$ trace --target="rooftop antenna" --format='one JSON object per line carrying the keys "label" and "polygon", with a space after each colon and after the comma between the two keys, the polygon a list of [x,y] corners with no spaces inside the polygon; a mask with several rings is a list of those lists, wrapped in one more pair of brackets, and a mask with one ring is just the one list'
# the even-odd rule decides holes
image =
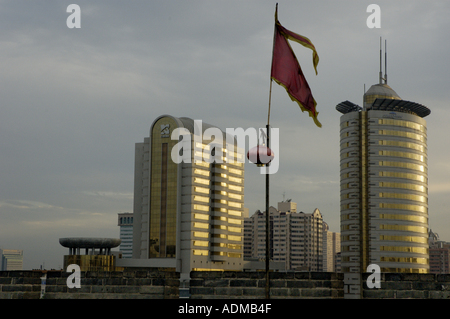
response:
{"label": "rooftop antenna", "polygon": [[385,84],[387,84],[387,40],[385,40],[385,76],[384,81],[385,79]]}
{"label": "rooftop antenna", "polygon": [[380,36],[380,62],[379,79],[379,84],[382,84],[382,78],[383,80],[382,73],[382,39]]}
{"label": "rooftop antenna", "polygon": [[387,40],[385,40],[385,74],[383,78],[382,69],[382,39],[380,36],[380,63],[379,80],[379,84],[383,84],[382,82],[384,79],[384,84],[387,84]]}

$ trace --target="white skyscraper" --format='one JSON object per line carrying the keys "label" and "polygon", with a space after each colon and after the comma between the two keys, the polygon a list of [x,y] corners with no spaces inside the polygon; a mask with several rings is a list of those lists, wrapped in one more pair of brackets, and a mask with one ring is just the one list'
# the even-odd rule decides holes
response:
{"label": "white skyscraper", "polygon": [[121,243],[119,248],[122,253],[122,258],[132,258],[133,235],[133,213],[118,213],[118,225],[120,228],[120,235]]}
{"label": "white skyscraper", "polygon": [[5,249],[0,249],[0,255],[1,259],[0,270],[4,271],[11,270],[23,270],[23,250]]}
{"label": "white skyscraper", "polygon": [[339,252],[340,252],[341,248],[340,233],[329,231],[329,227],[327,223],[324,222],[323,237],[323,272],[336,272],[336,266],[337,262],[336,257]]}
{"label": "white skyscraper", "polygon": [[[319,209],[315,209],[313,213],[307,214],[301,212],[297,212],[297,204],[288,200],[278,203],[278,210],[274,207],[269,207],[270,217],[270,257],[274,262],[285,263],[285,270],[298,270],[323,271],[323,219]],[[254,258],[263,259],[266,255],[266,242],[265,213],[258,211],[253,215],[245,220],[245,225],[246,229],[247,255],[247,259]]]}

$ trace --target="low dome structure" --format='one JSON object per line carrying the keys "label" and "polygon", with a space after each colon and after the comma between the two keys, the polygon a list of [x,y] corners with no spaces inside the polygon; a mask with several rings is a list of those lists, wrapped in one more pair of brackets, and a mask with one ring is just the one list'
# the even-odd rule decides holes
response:
{"label": "low dome structure", "polygon": [[100,254],[104,254],[109,255],[111,248],[114,248],[120,245],[122,239],[112,238],[102,238],[80,237],[72,237],[70,238],[60,238],[59,241],[62,246],[69,248],[69,254],[71,255],[80,254],[80,249],[82,248],[86,249],[86,255],[90,254],[88,253],[90,248],[92,253],[97,249],[99,249]]}

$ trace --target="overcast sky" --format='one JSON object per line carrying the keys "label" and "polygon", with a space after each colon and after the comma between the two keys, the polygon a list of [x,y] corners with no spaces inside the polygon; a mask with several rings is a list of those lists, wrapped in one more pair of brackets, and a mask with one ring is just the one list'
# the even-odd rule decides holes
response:
{"label": "overcast sky", "polygon": [[[201,120],[224,129],[235,128],[266,127],[268,109],[275,1],[223,1],[167,0],[163,1],[1,0],[0,8],[0,249],[24,249],[24,269],[38,268],[42,263],[47,268],[60,268],[67,250],[59,245],[59,238],[72,236],[119,237],[117,213],[132,212],[133,195],[134,145],[149,135],[150,126],[156,117],[164,114]],[[364,89],[378,82],[380,36],[388,41],[388,83],[401,98],[428,106],[432,112],[428,117],[429,213],[430,228],[444,240],[450,241],[449,197],[450,193],[449,104],[450,45],[449,36],[450,1],[401,1],[279,1],[279,21],[286,28],[309,38],[316,47],[320,60],[316,77],[312,63],[312,51],[295,43],[291,43],[314,95],[319,113],[320,128],[291,101],[283,88],[274,83],[272,93],[271,126],[280,130],[280,170],[271,177],[271,206],[287,197],[298,203],[298,210],[309,214],[318,207],[332,231],[339,232],[339,114],[335,109],[336,104],[348,100],[361,105]],[[264,177],[254,165],[245,163],[245,205],[251,212],[265,207]],[[81,29],[68,29],[66,7],[73,2],[81,7]],[[372,2],[381,7],[381,29],[368,28],[366,21],[370,14],[365,11]]]}

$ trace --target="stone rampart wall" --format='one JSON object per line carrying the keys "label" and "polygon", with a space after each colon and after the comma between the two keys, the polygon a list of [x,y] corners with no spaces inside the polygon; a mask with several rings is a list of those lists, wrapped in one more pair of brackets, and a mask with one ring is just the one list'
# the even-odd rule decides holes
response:
{"label": "stone rampart wall", "polygon": [[382,299],[386,298],[395,299],[445,299],[450,298],[450,274],[432,274],[380,273],[380,289],[375,288],[369,289],[366,284],[369,274],[363,274],[363,299]]}
{"label": "stone rampart wall", "polygon": [[[93,271],[81,272],[80,288],[68,288],[67,283],[67,277],[72,274],[63,271],[47,271],[44,299],[170,299],[179,297],[179,274],[175,272],[170,272],[144,269],[140,270],[133,269],[116,272],[97,272]],[[39,299],[41,291],[41,278],[43,274],[41,271],[5,271],[0,273],[0,299]]]}
{"label": "stone rampart wall", "polygon": [[[191,272],[190,291],[191,299],[265,299],[265,287],[266,281],[264,272]],[[272,299],[325,298],[323,299],[339,298],[343,298],[343,274],[328,273],[322,272],[272,272],[269,279],[270,297]]]}
{"label": "stone rampart wall", "polygon": [[[45,299],[178,299],[183,288],[179,273],[149,268],[138,269],[130,268],[123,271],[109,272],[81,272],[81,288],[67,288],[67,279],[70,273],[63,271],[48,271],[45,288]],[[191,299],[265,299],[265,272],[192,272],[191,276],[189,294]],[[437,275],[433,274],[411,274],[381,273],[381,288],[367,288],[366,280],[370,274],[363,274],[363,297],[369,299],[393,298],[403,299],[407,298],[426,299],[450,299],[450,274]],[[271,299],[302,299],[306,298],[323,299],[344,299],[344,274],[313,272],[272,272],[270,276],[270,291]],[[1,271],[0,276],[0,299],[40,299],[42,271]]]}

